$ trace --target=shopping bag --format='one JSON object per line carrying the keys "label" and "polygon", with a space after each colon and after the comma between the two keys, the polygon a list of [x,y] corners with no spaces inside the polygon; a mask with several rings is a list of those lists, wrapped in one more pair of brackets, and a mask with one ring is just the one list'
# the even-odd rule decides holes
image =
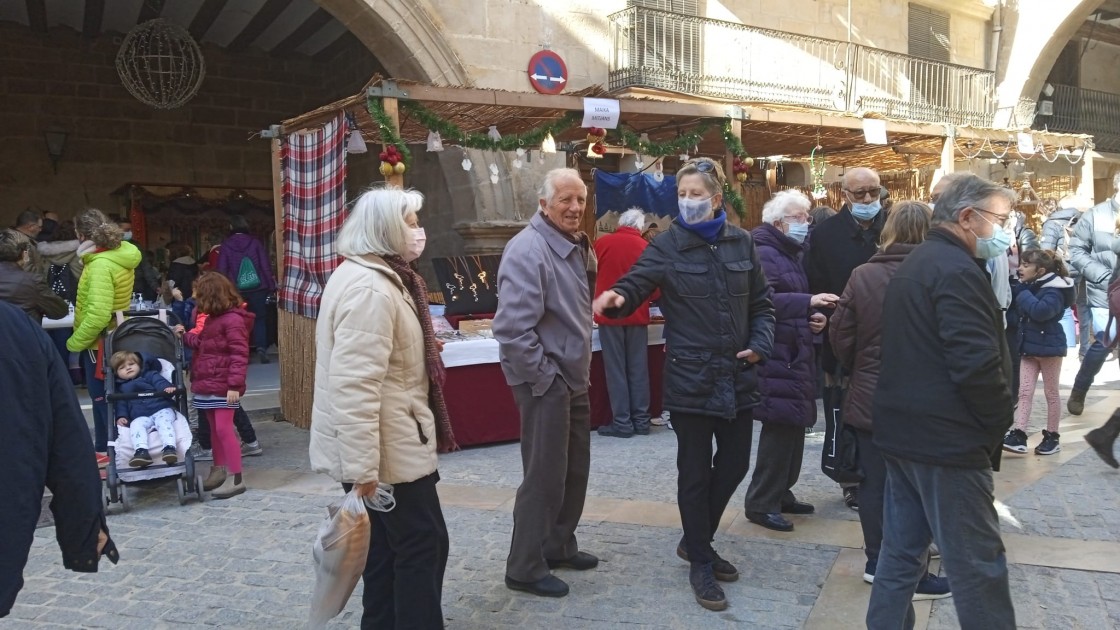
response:
{"label": "shopping bag", "polygon": [[370,520],[363,501],[352,490],[339,501],[328,508],[329,516],[320,527],[317,537],[313,545],[313,554],[316,570],[316,584],[312,597],[308,625],[309,629],[323,628],[328,621],[338,615],[348,601],[364,570],[369,549],[370,533]]}
{"label": "shopping bag", "polygon": [[822,472],[838,483],[858,483],[864,478],[859,466],[858,453],[858,437],[853,428],[843,424],[841,408],[843,396],[846,390],[839,387],[825,387],[824,414],[826,427],[824,444],[822,450]]}

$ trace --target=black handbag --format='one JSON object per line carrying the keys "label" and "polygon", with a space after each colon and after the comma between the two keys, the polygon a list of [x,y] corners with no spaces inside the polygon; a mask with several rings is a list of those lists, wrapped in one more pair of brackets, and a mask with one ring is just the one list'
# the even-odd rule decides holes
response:
{"label": "black handbag", "polygon": [[821,465],[824,474],[838,483],[859,483],[864,477],[859,465],[858,448],[858,437],[854,428],[843,424],[841,408],[845,390],[839,387],[825,387],[824,412],[826,426]]}

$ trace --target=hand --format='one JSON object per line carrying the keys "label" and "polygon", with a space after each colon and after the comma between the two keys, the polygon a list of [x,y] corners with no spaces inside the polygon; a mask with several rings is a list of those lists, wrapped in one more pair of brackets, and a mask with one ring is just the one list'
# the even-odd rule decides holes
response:
{"label": "hand", "polygon": [[227,390],[227,404],[234,405],[238,403],[240,399],[240,395],[238,391],[234,390]]}
{"label": "hand", "polygon": [[176,336],[181,337],[185,333],[185,329],[183,325],[176,325],[171,328]]}
{"label": "hand", "polygon": [[810,307],[815,308],[835,308],[839,298],[837,295],[829,293],[822,293],[811,296]]}
{"label": "hand", "polygon": [[117,422],[118,426],[125,427],[129,426],[129,421],[127,418],[121,417],[122,418],[118,418]]}
{"label": "hand", "polygon": [[756,364],[761,361],[761,357],[751,349],[747,349],[736,354],[736,358],[741,359],[745,359],[748,363],[752,364]]}
{"label": "hand", "polygon": [[604,311],[608,309],[621,308],[625,303],[625,298],[619,294],[612,290],[607,290],[600,294],[595,300],[593,304],[593,310],[596,315],[602,316]]}
{"label": "hand", "polygon": [[183,295],[180,289],[175,288],[171,291],[174,301],[183,301]]}
{"label": "hand", "polygon": [[809,325],[810,331],[814,334],[820,333],[827,326],[827,319],[825,315],[821,313],[814,313],[809,318]]}
{"label": "hand", "polygon": [[172,386],[164,389],[164,392],[170,394],[174,393],[176,391],[176,387]]}
{"label": "hand", "polygon": [[437,352],[442,352],[445,346],[445,342],[439,339],[435,339],[436,344]]}
{"label": "hand", "polygon": [[378,482],[376,481],[365,483],[360,483],[354,484],[353,489],[357,496],[361,498],[369,497],[373,496],[378,486]]}

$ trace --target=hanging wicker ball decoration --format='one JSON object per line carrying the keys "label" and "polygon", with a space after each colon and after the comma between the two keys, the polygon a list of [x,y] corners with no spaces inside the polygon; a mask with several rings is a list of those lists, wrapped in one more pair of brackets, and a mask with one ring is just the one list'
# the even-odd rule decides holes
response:
{"label": "hanging wicker ball decoration", "polygon": [[199,47],[186,29],[159,18],[137,25],[126,35],[116,58],[116,68],[124,86],[138,100],[157,109],[172,109],[184,105],[198,92],[205,75],[205,63]]}

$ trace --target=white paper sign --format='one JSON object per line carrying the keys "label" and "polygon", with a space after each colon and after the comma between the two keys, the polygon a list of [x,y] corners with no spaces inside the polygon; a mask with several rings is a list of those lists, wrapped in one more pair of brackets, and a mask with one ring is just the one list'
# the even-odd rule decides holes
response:
{"label": "white paper sign", "polygon": [[619,100],[594,98],[584,98],[584,115],[582,123],[582,127],[598,127],[606,129],[616,129],[620,118],[620,105]]}
{"label": "white paper sign", "polygon": [[1018,133],[1017,137],[1018,151],[1024,154],[1031,154],[1035,153],[1035,146],[1032,134],[1028,133]]}
{"label": "white paper sign", "polygon": [[864,118],[862,122],[865,140],[869,144],[887,145],[887,142],[886,120]]}

